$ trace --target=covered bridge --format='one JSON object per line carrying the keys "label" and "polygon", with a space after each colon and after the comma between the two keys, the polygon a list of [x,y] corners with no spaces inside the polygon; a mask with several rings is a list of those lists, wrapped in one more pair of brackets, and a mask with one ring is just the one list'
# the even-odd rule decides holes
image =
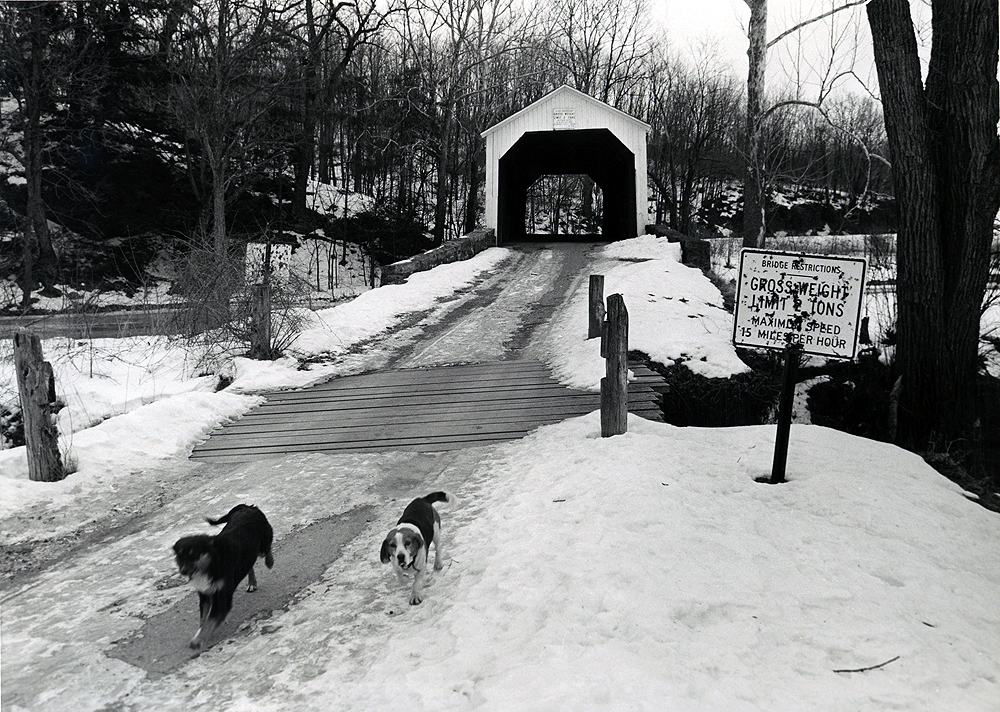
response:
{"label": "covered bridge", "polygon": [[526,236],[525,213],[528,189],[544,175],[588,174],[603,191],[604,201],[602,233],[607,240],[627,239],[644,233],[647,220],[647,171],[646,138],[650,128],[648,124],[568,86],[564,85],[482,133],[487,149],[486,202],[485,227],[495,229],[498,244]]}

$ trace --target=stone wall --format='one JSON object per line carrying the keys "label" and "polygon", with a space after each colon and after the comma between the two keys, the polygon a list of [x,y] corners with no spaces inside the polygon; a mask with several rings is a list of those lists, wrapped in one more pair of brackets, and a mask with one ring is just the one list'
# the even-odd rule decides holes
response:
{"label": "stone wall", "polygon": [[711,271],[711,253],[710,244],[705,240],[691,237],[663,225],[646,225],[646,233],[662,237],[667,237],[670,242],[681,242],[682,263],[688,266],[698,268],[706,273]]}
{"label": "stone wall", "polygon": [[496,246],[496,238],[494,229],[478,229],[463,237],[448,241],[440,246],[419,255],[382,267],[381,272],[381,285],[401,284],[413,273],[430,269],[438,265],[468,259],[490,247]]}

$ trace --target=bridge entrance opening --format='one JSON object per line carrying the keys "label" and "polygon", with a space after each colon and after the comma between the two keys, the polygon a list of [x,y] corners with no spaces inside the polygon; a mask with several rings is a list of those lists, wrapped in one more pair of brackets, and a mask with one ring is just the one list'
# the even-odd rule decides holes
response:
{"label": "bridge entrance opening", "polygon": [[[536,223],[529,221],[534,200],[529,204],[529,192],[542,176],[585,176],[591,179],[600,192],[599,232],[601,239],[610,241],[635,237],[637,233],[636,218],[636,157],[608,128],[525,132],[499,160],[497,194],[497,235],[499,243],[536,238]],[[594,232],[576,234],[575,239],[583,240],[593,239]],[[560,239],[574,240],[574,234],[560,231]]]}
{"label": "bridge entrance opening", "polygon": [[602,189],[590,176],[583,174],[543,175],[530,186],[527,192],[524,219],[527,239],[548,240],[587,239],[602,239],[604,194]]}

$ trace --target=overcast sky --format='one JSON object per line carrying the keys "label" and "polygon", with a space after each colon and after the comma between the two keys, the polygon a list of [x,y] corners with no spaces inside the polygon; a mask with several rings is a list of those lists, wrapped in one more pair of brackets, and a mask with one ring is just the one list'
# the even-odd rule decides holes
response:
{"label": "overcast sky", "polygon": [[[805,91],[816,91],[819,76],[825,74],[830,66],[831,48],[836,46],[834,74],[852,68],[872,86],[876,86],[868,27],[864,9],[860,6],[838,14],[835,20],[829,19],[817,23],[807,30],[788,37],[768,52],[768,83],[770,88],[777,82],[802,85]],[[717,55],[718,61],[742,81],[747,77],[747,44],[746,27],[750,12],[745,0],[651,0],[651,9],[654,21],[664,30],[674,51],[693,57],[703,56],[706,51]],[[768,40],[804,20],[823,13],[831,7],[831,0],[769,0]],[[796,76],[796,70],[802,74],[801,83]]]}

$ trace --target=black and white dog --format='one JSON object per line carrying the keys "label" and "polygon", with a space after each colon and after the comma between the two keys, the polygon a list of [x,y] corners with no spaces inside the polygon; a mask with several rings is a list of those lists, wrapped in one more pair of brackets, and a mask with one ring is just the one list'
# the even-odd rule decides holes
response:
{"label": "black and white dog", "polygon": [[387,535],[381,547],[380,558],[382,563],[392,563],[399,583],[404,584],[404,572],[413,572],[414,578],[410,599],[411,606],[422,603],[422,590],[430,544],[435,545],[434,570],[442,570],[444,556],[441,533],[441,520],[437,505],[443,502],[442,510],[450,509],[456,502],[455,496],[443,491],[438,491],[413,500],[404,510],[397,524]]}
{"label": "black and white dog", "polygon": [[273,567],[272,544],[274,531],[263,513],[255,506],[240,504],[218,519],[206,519],[210,525],[226,524],[218,535],[195,535],[181,538],[173,546],[177,565],[181,574],[187,576],[199,595],[200,605],[200,626],[189,646],[197,650],[225,619],[232,606],[233,593],[244,578],[249,580],[247,591],[252,592],[258,589],[253,567],[258,557],[264,557],[267,568]]}

